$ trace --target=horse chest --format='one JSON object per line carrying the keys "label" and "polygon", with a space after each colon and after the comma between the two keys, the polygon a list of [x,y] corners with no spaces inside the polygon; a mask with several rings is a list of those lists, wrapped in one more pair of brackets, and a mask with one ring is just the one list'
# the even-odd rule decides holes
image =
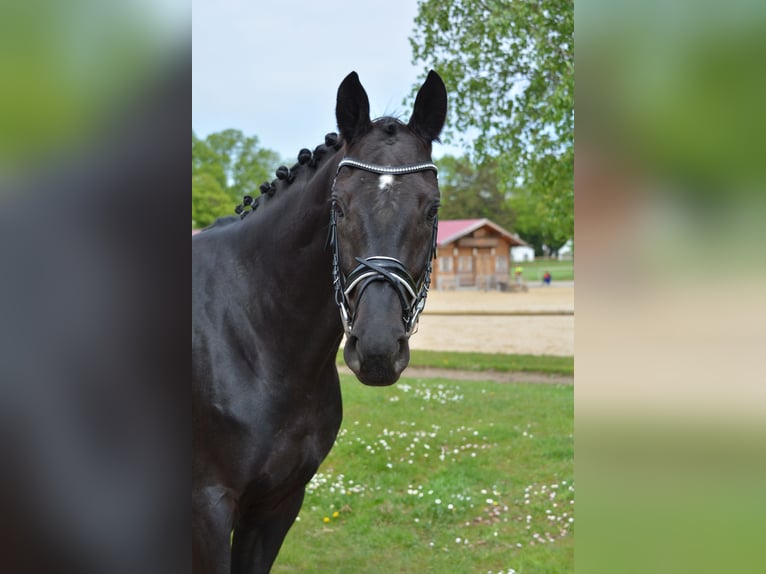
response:
{"label": "horse chest", "polygon": [[[315,380],[315,390],[309,394],[301,393],[294,393],[270,399],[271,406],[269,417],[258,422],[264,427],[255,430],[260,434],[265,430],[269,439],[267,446],[268,454],[262,467],[272,469],[277,473],[279,468],[316,468],[331,449],[341,423],[342,415],[341,397],[337,384],[319,384]],[[327,380],[333,381],[334,377]]]}
{"label": "horse chest", "polygon": [[340,404],[333,408],[329,408],[321,414],[315,410],[299,412],[293,411],[280,420],[277,427],[267,429],[269,440],[265,443],[261,441],[254,441],[259,452],[253,452],[253,464],[250,473],[253,478],[246,488],[245,497],[251,501],[266,500],[303,487],[309,481],[331,449],[340,426]]}
{"label": "horse chest", "polygon": [[320,429],[312,428],[299,428],[276,435],[267,459],[261,470],[270,476],[276,483],[289,482],[293,480],[304,483],[315,473],[319,465],[329,452],[332,446],[337,431],[329,428]]}

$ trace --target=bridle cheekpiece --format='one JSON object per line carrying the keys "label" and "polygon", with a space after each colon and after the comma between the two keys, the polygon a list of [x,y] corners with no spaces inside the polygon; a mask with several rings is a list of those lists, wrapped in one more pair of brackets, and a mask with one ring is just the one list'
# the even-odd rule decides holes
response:
{"label": "bridle cheekpiece", "polygon": [[[374,256],[365,258],[355,257],[358,264],[347,277],[341,272],[339,248],[337,234],[336,207],[333,200],[330,218],[329,243],[332,250],[332,271],[336,303],[340,311],[341,319],[347,338],[351,333],[355,313],[350,310],[349,296],[357,289],[357,305],[366,287],[375,281],[385,281],[393,287],[399,297],[402,307],[402,317],[405,327],[406,336],[410,337],[417,327],[419,316],[423,310],[430,285],[430,277],[432,270],[432,260],[436,257],[437,241],[438,217],[433,218],[432,234],[424,272],[417,282],[412,277],[403,264],[395,258],[386,256]],[[336,177],[342,167],[351,167],[382,175],[404,175],[430,170],[438,174],[438,169],[434,163],[425,163],[397,166],[381,166],[360,161],[346,157],[339,162]],[[336,186],[333,180],[333,192]]]}

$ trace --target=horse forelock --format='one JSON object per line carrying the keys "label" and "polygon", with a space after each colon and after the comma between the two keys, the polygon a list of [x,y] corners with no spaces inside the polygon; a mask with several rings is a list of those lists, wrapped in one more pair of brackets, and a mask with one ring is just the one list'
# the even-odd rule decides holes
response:
{"label": "horse forelock", "polygon": [[399,129],[406,126],[406,124],[396,116],[389,115],[378,118],[373,121],[373,126],[380,127],[387,135],[395,135]]}

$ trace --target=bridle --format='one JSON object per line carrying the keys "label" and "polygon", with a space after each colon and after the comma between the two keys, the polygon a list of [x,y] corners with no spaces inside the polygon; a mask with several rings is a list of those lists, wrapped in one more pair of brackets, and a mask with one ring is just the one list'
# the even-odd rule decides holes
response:
{"label": "bridle", "polygon": [[[347,337],[351,334],[355,313],[351,311],[349,297],[358,288],[357,305],[365,289],[374,281],[384,281],[392,286],[400,299],[406,336],[410,337],[416,328],[419,316],[423,310],[430,285],[432,262],[436,255],[437,241],[438,217],[433,218],[432,234],[424,272],[416,282],[401,262],[395,258],[386,256],[374,256],[365,258],[355,257],[358,264],[347,277],[341,272],[337,229],[335,200],[333,200],[330,218],[329,241],[332,251],[332,271],[336,303],[340,311],[341,320]],[[335,178],[343,166],[351,167],[382,175],[403,175],[430,170],[438,174],[438,168],[432,163],[424,163],[400,166],[383,166],[371,164],[346,157],[339,162]],[[333,193],[335,188],[335,181],[333,181]]]}

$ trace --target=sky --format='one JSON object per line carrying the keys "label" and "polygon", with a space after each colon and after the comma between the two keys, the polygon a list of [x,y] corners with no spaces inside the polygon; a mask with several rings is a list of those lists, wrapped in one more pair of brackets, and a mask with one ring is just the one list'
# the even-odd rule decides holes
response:
{"label": "sky", "polygon": [[[228,128],[235,128],[258,137],[260,146],[274,150],[287,160],[294,160],[302,147],[313,148],[322,142],[326,133],[337,130],[334,113],[337,88],[348,72],[356,71],[369,96],[372,117],[395,115],[406,121],[412,112],[402,104],[412,88],[425,74],[425,66],[413,67],[410,40],[418,0],[393,0],[366,2],[358,0],[283,0],[269,3],[252,0],[192,0],[193,85],[192,128],[199,137]],[[459,152],[456,148],[434,143],[434,156]]]}

